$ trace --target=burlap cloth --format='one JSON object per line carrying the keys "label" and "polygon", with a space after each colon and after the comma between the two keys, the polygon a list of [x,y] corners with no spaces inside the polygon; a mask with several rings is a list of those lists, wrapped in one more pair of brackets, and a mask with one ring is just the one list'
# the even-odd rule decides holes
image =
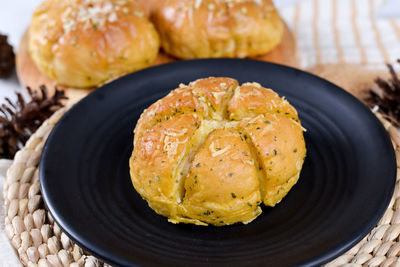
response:
{"label": "burlap cloth", "polygon": [[[5,203],[5,230],[22,263],[27,266],[108,266],[99,260],[85,252],[70,240],[62,231],[45,208],[40,190],[38,171],[38,166],[43,147],[49,133],[68,108],[68,106],[58,111],[39,128],[31,137],[23,149],[18,152],[11,166],[8,170],[3,194]],[[399,171],[393,197],[386,212],[374,229],[358,244],[346,253],[325,266],[400,266],[400,200],[399,183],[400,173]],[[378,73],[374,71],[363,70],[357,66],[341,65],[330,65],[313,68],[311,71],[336,83],[349,91],[358,97],[362,97],[363,93],[361,89],[370,87]],[[391,136],[396,153],[398,169],[400,166],[400,136],[396,128],[378,116]]]}

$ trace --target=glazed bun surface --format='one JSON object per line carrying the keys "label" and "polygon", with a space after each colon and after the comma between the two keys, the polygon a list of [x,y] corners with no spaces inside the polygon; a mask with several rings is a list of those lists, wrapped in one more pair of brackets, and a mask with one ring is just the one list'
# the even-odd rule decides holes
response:
{"label": "glazed bun surface", "polygon": [[83,88],[96,86],[127,73],[146,67],[156,58],[159,48],[159,37],[153,25],[144,14],[141,6],[132,0],[46,0],[34,11],[29,30],[29,51],[32,58],[41,71],[53,79],[59,84],[71,87]]}
{"label": "glazed bun surface", "polygon": [[155,24],[160,35],[162,48],[169,54],[182,59],[228,57],[240,57],[240,58],[265,54],[273,49],[280,43],[283,33],[283,24],[271,0],[162,0],[154,9],[152,19]]}
{"label": "glazed bun surface", "polygon": [[170,222],[177,223],[181,222],[202,225],[212,224],[217,226],[233,224],[238,222],[247,223],[255,219],[261,212],[260,203],[273,207],[283,198],[298,180],[306,152],[303,131],[296,110],[284,99],[270,89],[265,88],[256,83],[245,83],[240,86],[235,79],[210,77],[192,82],[188,85],[182,85],[163,98],[157,101],[142,113],[134,132],[134,148],[130,161],[130,171],[132,182],[136,190],[158,214],[168,217]]}

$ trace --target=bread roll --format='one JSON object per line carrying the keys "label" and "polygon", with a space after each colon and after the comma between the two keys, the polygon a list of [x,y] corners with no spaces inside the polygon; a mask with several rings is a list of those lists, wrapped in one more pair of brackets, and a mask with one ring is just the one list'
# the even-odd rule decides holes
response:
{"label": "bread roll", "polygon": [[101,0],[46,0],[34,11],[29,30],[29,51],[32,58],[41,71],[60,84],[71,87],[83,88],[97,86],[107,81],[133,71],[149,66],[156,57],[159,49],[159,37],[152,23],[145,17],[141,6],[132,0],[119,0],[115,1]]}
{"label": "bread roll", "polygon": [[247,57],[265,54],[273,49],[280,43],[283,33],[283,24],[271,0],[162,0],[156,6],[152,18],[160,34],[162,47],[164,51],[178,58],[184,59],[228,57]]}
{"label": "bread roll", "polygon": [[279,203],[298,180],[306,152],[303,131],[296,111],[286,100],[281,98],[274,92],[261,86],[257,83],[246,83],[240,86],[235,79],[210,77],[192,82],[188,85],[182,85],[144,111],[140,118],[134,131],[134,147],[130,161],[130,171],[132,182],[136,190],[158,214],[168,217],[170,222],[177,223],[181,222],[202,225],[212,224],[217,226],[233,224],[238,222],[247,223],[255,219],[262,211],[260,207],[261,202],[271,207]]}

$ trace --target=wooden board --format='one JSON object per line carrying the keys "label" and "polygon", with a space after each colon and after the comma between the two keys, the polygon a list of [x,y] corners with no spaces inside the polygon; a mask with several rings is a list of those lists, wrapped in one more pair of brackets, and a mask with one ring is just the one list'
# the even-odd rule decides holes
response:
{"label": "wooden board", "polygon": [[[44,84],[49,90],[51,94],[54,90],[55,82],[47,76],[40,72],[33,60],[31,58],[28,49],[28,32],[26,32],[21,40],[17,54],[16,63],[17,72],[20,82],[24,87],[29,86],[32,90],[37,90],[39,86]],[[285,25],[282,42],[272,51],[264,56],[258,57],[255,59],[271,62],[278,63],[295,67],[298,67],[298,57],[297,57],[295,40],[289,28]],[[69,88],[61,86],[58,86],[66,91],[66,94],[69,98],[69,103],[74,103],[92,91],[94,89],[85,89]],[[178,60],[162,52],[161,51],[153,64],[153,66]]]}

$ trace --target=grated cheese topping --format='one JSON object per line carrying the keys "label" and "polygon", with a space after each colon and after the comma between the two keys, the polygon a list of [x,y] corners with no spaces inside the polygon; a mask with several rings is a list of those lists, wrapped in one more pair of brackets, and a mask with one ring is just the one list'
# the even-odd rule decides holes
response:
{"label": "grated cheese topping", "polygon": [[214,142],[212,142],[209,147],[210,152],[212,153],[212,157],[215,157],[219,155],[223,154],[228,151],[231,147],[231,145],[229,145],[222,149],[217,150],[215,147]]}
{"label": "grated cheese topping", "polygon": [[300,171],[302,166],[302,161],[300,160],[299,159],[296,163],[296,167],[298,171]]}
{"label": "grated cheese topping", "polygon": [[164,131],[164,134],[168,136],[173,136],[177,137],[185,135],[188,131],[186,128],[184,129],[183,129],[180,131],[177,130],[175,131],[170,130]]}
{"label": "grated cheese topping", "polygon": [[307,132],[307,129],[302,126],[301,124],[294,120],[295,119],[290,118],[291,121],[298,126],[305,132]]}
{"label": "grated cheese topping", "polygon": [[241,98],[252,96],[262,96],[264,95],[260,92],[261,91],[254,88],[252,90],[246,93],[241,93],[239,90],[238,95],[238,97]]}
{"label": "grated cheese topping", "polygon": [[257,88],[261,88],[261,85],[259,83],[255,82],[247,82],[242,85],[249,86],[253,86]]}
{"label": "grated cheese topping", "polygon": [[[107,23],[117,22],[118,18],[117,11],[122,10],[124,14],[128,14],[130,9],[127,6],[129,2],[125,0],[112,1],[108,0],[85,0],[79,1],[79,0],[74,2],[78,4],[75,6],[68,6],[65,10],[61,15],[62,27],[65,33],[68,33],[72,31],[76,30],[78,23],[82,23],[84,29],[92,28],[94,29],[98,29],[102,27]],[[131,14],[141,17],[145,15],[140,11],[135,11]]]}
{"label": "grated cheese topping", "polygon": [[272,124],[268,124],[268,125],[264,127],[264,128],[261,132],[260,134],[263,135],[270,131],[274,129],[274,126]]}
{"label": "grated cheese topping", "polygon": [[261,114],[255,117],[250,120],[249,121],[248,123],[250,124],[258,120],[259,119],[265,117]]}
{"label": "grated cheese topping", "polygon": [[202,0],[196,0],[195,3],[194,7],[196,8],[196,9],[200,7],[202,3]]}
{"label": "grated cheese topping", "polygon": [[177,154],[178,145],[181,144],[185,144],[188,140],[188,138],[183,139],[185,140],[180,141],[176,140],[177,139],[167,135],[166,135],[164,139],[164,148],[163,146],[164,151],[166,151],[168,156],[175,155]]}
{"label": "grated cheese topping", "polygon": [[216,104],[219,104],[221,102],[222,96],[226,94],[226,92],[212,92],[213,97],[216,99]]}

